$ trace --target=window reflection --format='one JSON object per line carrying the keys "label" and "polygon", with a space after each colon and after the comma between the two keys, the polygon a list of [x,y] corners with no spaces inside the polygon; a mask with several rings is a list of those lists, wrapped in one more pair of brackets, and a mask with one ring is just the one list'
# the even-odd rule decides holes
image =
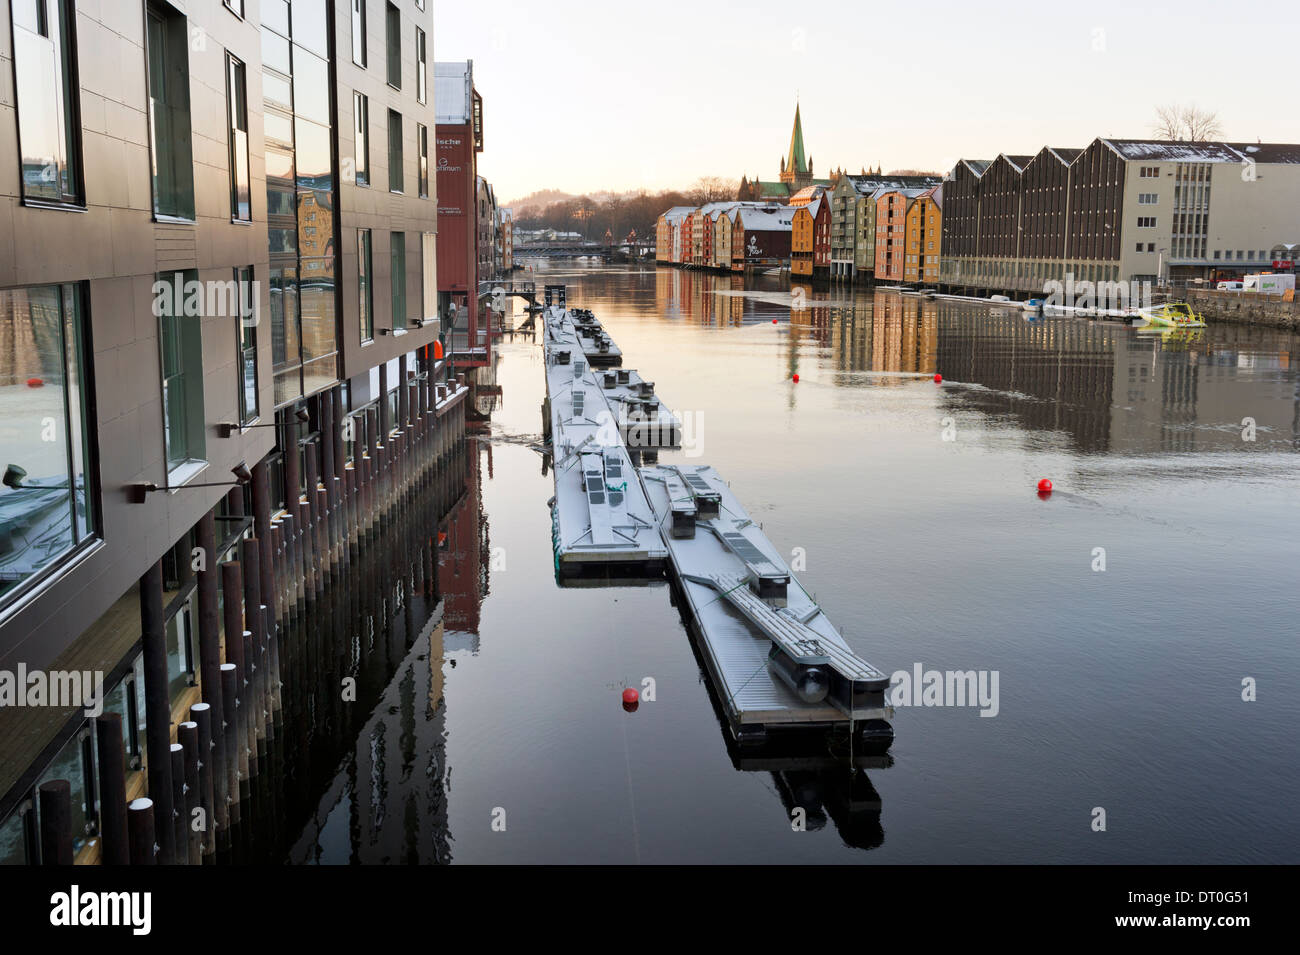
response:
{"label": "window reflection", "polygon": [[0,447],[3,451],[4,480],[0,488],[0,603],[92,534],[97,522],[89,488],[90,452],[87,436],[80,286],[66,285],[0,291]]}
{"label": "window reflection", "polygon": [[69,19],[71,0],[13,0],[13,68],[16,81],[23,194],[28,198],[57,202],[79,202],[79,120],[77,109],[75,57]]}

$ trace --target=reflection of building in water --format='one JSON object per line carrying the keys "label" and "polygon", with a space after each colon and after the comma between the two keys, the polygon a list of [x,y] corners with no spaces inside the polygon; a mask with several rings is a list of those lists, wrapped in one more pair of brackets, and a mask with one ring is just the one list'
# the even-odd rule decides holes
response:
{"label": "reflection of building in water", "polygon": [[950,381],[979,384],[990,390],[945,392],[946,402],[996,415],[1011,414],[1023,428],[1065,434],[1074,448],[1087,452],[1140,452],[1248,449],[1241,439],[1242,418],[1253,417],[1260,432],[1255,447],[1265,447],[1270,433],[1294,445],[1296,431],[1297,397],[1282,376],[1266,373],[1289,362],[1285,352],[1236,347],[1175,332],[1166,335],[1136,332],[1117,324],[1071,319],[1028,320],[1017,309],[982,309],[940,301],[937,370]]}
{"label": "reflection of building in water", "polygon": [[451,512],[438,528],[439,552],[438,584],[445,601],[444,618],[448,632],[449,649],[477,649],[481,604],[490,587],[490,547],[488,522],[481,503],[481,458],[485,457],[491,467],[491,445],[473,441],[467,459],[468,468],[466,504]]}
{"label": "reflection of building in water", "polygon": [[937,369],[948,381],[979,384],[990,390],[945,393],[945,401],[996,415],[1014,415],[1024,429],[1063,432],[1076,449],[1090,452],[1108,449],[1116,340],[1129,334],[1122,326],[1070,319],[1029,321],[1018,309],[984,309],[940,301]]}
{"label": "reflection of building in water", "polygon": [[[883,293],[876,296],[874,307],[822,309],[828,314],[824,324],[815,319],[811,322],[819,343],[831,349],[830,364],[837,371],[872,371],[933,373],[937,344],[937,311],[934,301]],[[905,384],[907,379],[880,379],[872,385]]]}
{"label": "reflection of building in water", "polygon": [[[363,724],[321,728],[319,763],[330,767],[331,776],[309,794],[309,818],[288,857],[292,863],[437,864],[451,862],[447,793],[445,668],[447,653],[476,646],[480,604],[487,591],[487,523],[481,507],[479,459],[487,446],[467,440],[463,456],[451,466],[457,479],[444,496],[457,499],[441,519],[444,495],[440,490],[437,514],[422,514],[410,531],[426,541],[432,527],[438,538],[436,581],[427,593],[417,587],[408,594],[383,572],[369,582],[373,593],[384,594],[386,614],[358,639],[371,645],[374,673],[359,672],[356,712],[366,714]],[[338,744],[348,747],[339,759]]]}

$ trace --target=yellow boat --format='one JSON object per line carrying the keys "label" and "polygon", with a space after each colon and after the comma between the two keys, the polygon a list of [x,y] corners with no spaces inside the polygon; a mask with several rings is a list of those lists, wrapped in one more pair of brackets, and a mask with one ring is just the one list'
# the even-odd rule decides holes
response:
{"label": "yellow boat", "polygon": [[1189,304],[1182,302],[1170,303],[1138,309],[1137,313],[1138,323],[1165,328],[1204,328],[1206,324],[1200,315],[1193,310]]}

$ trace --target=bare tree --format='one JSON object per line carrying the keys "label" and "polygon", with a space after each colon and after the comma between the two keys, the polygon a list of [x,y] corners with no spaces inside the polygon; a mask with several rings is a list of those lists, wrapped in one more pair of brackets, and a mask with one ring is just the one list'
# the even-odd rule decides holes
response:
{"label": "bare tree", "polygon": [[731,200],[736,194],[739,185],[736,180],[715,176],[701,176],[687,192],[692,204],[699,206],[712,202]]}
{"label": "bare tree", "polygon": [[1183,115],[1184,129],[1188,140],[1194,142],[1200,142],[1218,139],[1223,136],[1223,129],[1216,113],[1206,110],[1202,110],[1192,105],[1185,109]]}
{"label": "bare tree", "polygon": [[1157,138],[1173,141],[1202,142],[1220,138],[1223,134],[1222,125],[1216,113],[1201,109],[1194,104],[1184,105],[1169,105],[1158,107],[1156,111],[1156,119],[1151,126]]}

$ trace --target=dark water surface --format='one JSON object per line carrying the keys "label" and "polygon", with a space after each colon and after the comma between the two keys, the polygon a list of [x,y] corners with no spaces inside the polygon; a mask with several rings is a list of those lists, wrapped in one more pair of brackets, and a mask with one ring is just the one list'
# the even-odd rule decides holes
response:
{"label": "dark water surface", "polygon": [[[1300,344],[1293,335],[1224,325],[1165,337],[1072,318],[1028,321],[1021,312],[878,293],[810,293],[802,310],[776,277],[746,291],[731,279],[650,268],[540,263],[536,279],[567,283],[570,303],[593,308],[626,355],[689,426],[684,460],[715,465],[781,551],[807,554],[802,579],[861,655],[886,672],[914,669],[997,671],[998,715],[989,719],[970,706],[899,708],[891,764],[852,775],[844,762],[741,761],[730,751],[687,634],[665,585],[559,589],[553,577],[549,510],[552,483],[538,451],[544,380],[540,347],[526,336],[499,345],[501,396],[488,433],[470,444],[469,490],[451,516],[438,574],[444,621],[430,629],[405,620],[387,685],[356,738],[316,740],[340,757],[309,818],[290,820],[293,862],[1300,862],[1296,729],[1300,724],[1300,475]],[[653,677],[658,700],[625,714],[618,693]],[[792,806],[808,810],[808,832],[791,830]],[[1242,702],[1245,677],[1257,680],[1257,702]],[[1095,807],[1106,810],[1106,832],[1092,831]],[[1046,501],[1034,489],[1043,476],[1057,488]]]}

